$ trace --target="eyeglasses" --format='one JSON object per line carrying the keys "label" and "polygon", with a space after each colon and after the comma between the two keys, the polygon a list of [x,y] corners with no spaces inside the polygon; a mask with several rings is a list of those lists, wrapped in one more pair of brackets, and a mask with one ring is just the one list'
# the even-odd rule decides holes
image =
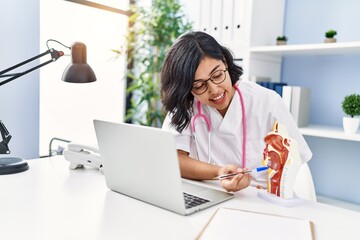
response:
{"label": "eyeglasses", "polygon": [[226,77],[226,71],[228,71],[227,67],[225,70],[218,70],[212,73],[210,77],[206,80],[198,80],[194,81],[192,92],[197,95],[200,95],[206,92],[208,88],[208,81],[213,81],[211,82],[218,85],[225,81]]}

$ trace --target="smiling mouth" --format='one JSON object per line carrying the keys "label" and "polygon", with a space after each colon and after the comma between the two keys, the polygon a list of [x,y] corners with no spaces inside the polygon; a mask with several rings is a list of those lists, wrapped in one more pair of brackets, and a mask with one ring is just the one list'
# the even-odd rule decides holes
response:
{"label": "smiling mouth", "polygon": [[225,92],[222,93],[222,94],[216,97],[211,99],[212,101],[217,102],[221,101],[224,97],[225,96]]}

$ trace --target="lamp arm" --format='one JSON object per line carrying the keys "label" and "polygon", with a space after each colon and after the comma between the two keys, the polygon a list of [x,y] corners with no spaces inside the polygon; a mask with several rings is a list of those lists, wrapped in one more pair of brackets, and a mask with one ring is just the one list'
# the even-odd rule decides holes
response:
{"label": "lamp arm", "polygon": [[9,133],[2,121],[0,119],[0,130],[2,138],[3,139],[0,143],[0,154],[9,154],[10,152],[9,147],[8,149],[8,144],[10,140],[12,137]]}
{"label": "lamp arm", "polygon": [[[18,78],[26,74],[44,66],[50,63],[55,61],[60,57],[64,55],[65,54],[61,51],[57,51],[52,48],[34,57],[28,59],[22,62],[4,70],[0,72],[0,78],[13,76],[1,82],[0,81],[0,86],[5,84]],[[25,71],[20,73],[10,74],[4,74],[19,67],[35,60],[43,56],[48,55],[46,54],[51,54],[52,59],[45,62],[36,66]],[[0,132],[2,137],[2,141],[0,143],[0,154],[9,154],[10,152],[8,145],[12,137],[9,133],[2,121],[0,119]]]}
{"label": "lamp arm", "polygon": [[[0,86],[5,84],[16,79],[17,78],[22,76],[26,74],[44,66],[50,63],[55,61],[60,57],[64,55],[63,51],[58,51],[52,48],[43,53],[31,58],[24,61],[11,67],[0,72],[0,78],[3,77],[13,76],[12,77],[0,82]],[[52,59],[45,62],[39,65],[29,69],[23,72],[14,74],[4,74],[10,71],[37,59],[50,53]]]}

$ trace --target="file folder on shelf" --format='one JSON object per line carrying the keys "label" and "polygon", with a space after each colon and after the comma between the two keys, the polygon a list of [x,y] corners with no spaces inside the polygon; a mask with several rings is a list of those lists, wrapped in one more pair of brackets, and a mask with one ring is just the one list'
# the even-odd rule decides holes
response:
{"label": "file folder on shelf", "polygon": [[308,126],[309,122],[310,102],[311,92],[309,88],[302,87],[298,86],[283,86],[282,97],[286,105],[290,111],[294,119],[298,126],[299,127],[303,127]]}

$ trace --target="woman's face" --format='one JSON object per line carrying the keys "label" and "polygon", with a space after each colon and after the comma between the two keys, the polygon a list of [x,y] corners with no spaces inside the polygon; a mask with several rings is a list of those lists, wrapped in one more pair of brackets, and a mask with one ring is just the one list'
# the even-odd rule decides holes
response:
{"label": "woman's face", "polygon": [[[229,74],[227,70],[227,65],[223,61],[215,59],[208,57],[204,57],[201,61],[195,73],[195,78],[192,93],[196,99],[202,103],[213,107],[218,110],[221,115],[224,116],[226,112],[235,93],[235,89],[232,85],[231,79]],[[207,84],[207,89],[204,93],[200,94],[202,87],[204,90]],[[215,82],[220,82],[222,83],[215,84],[213,81],[209,80],[210,76]],[[224,82],[222,80],[225,78]]]}

